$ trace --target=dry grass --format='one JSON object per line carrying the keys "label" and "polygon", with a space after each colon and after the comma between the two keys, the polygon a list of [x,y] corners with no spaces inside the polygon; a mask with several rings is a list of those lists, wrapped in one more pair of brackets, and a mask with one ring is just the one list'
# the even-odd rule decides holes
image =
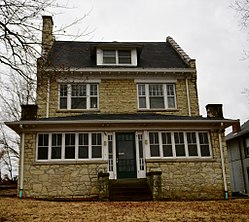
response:
{"label": "dry grass", "polygon": [[167,202],[62,202],[44,201],[29,199],[24,199],[1,197],[0,202],[0,221],[65,221],[117,221],[183,221],[249,221],[249,199],[245,200],[213,201],[171,202],[165,201]]}

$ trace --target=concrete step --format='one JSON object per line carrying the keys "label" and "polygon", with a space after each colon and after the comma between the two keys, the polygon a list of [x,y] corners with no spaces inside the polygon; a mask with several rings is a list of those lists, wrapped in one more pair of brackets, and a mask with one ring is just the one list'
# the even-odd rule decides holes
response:
{"label": "concrete step", "polygon": [[109,200],[112,201],[148,201],[152,200],[152,194],[148,184],[147,179],[121,179],[117,180],[110,180],[109,183]]}

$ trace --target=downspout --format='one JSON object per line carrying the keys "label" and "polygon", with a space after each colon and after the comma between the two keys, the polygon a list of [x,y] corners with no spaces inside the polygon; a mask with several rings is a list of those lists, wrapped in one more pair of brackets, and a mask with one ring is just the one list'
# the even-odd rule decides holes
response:
{"label": "downspout", "polygon": [[48,78],[47,87],[47,94],[46,109],[46,118],[49,118],[49,110],[50,96],[50,78]]}
{"label": "downspout", "polygon": [[227,201],[228,197],[228,191],[227,186],[226,175],[225,168],[224,157],[222,143],[221,132],[219,132],[219,139],[220,153],[221,157],[222,171],[223,176],[224,188],[225,198]]}
{"label": "downspout", "polygon": [[24,147],[25,135],[26,134],[22,133],[21,142],[22,140],[21,147],[21,156],[20,171],[20,184],[19,193],[19,197],[22,198],[23,196],[23,188],[24,172]]}
{"label": "downspout", "polygon": [[190,100],[189,89],[188,80],[186,76],[186,89],[187,97],[188,109],[188,113],[190,117],[191,115],[191,109]]}

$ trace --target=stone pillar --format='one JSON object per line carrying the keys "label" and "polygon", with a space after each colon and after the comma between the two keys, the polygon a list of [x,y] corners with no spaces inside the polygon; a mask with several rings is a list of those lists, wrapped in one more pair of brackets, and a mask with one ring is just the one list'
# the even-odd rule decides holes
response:
{"label": "stone pillar", "polygon": [[151,190],[153,196],[153,200],[159,200],[161,197],[161,184],[162,186],[161,178],[162,172],[160,171],[151,171],[146,174],[147,176],[148,183]]}
{"label": "stone pillar", "polygon": [[99,199],[102,200],[109,200],[109,173],[107,173],[99,172],[98,175],[99,191]]}

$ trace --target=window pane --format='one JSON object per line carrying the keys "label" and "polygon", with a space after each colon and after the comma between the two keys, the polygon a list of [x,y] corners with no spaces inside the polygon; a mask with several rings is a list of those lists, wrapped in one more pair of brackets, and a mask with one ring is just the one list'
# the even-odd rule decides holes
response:
{"label": "window pane", "polygon": [[71,101],[71,108],[74,109],[86,109],[87,107],[86,98],[72,98]]}
{"label": "window pane", "polygon": [[37,159],[40,160],[44,160],[48,159],[48,141],[49,135],[47,134],[39,134],[38,137],[38,152]]}
{"label": "window pane", "polygon": [[190,132],[192,133],[187,133],[187,137],[188,147],[189,156],[198,156],[197,148],[196,135],[194,132]]}
{"label": "window pane", "polygon": [[163,151],[163,155],[164,157],[168,157],[173,156],[172,146],[171,137],[171,133],[162,133],[162,137]]}
{"label": "window pane", "polygon": [[129,50],[119,50],[118,53],[118,58],[119,64],[131,64],[131,51]]}
{"label": "window pane", "polygon": [[66,134],[65,137],[65,159],[75,159],[75,134]]}
{"label": "window pane", "polygon": [[97,84],[91,84],[90,87],[90,95],[94,95],[97,96],[98,94],[98,88]]}
{"label": "window pane", "polygon": [[54,159],[61,159],[62,139],[62,134],[52,134],[52,149],[51,158]]}
{"label": "window pane", "polygon": [[200,145],[201,156],[205,157],[210,156],[210,149],[209,144],[208,133],[199,133],[199,137]]}
{"label": "window pane", "polygon": [[144,97],[140,97],[139,100],[139,108],[146,108],[146,98]]}
{"label": "window pane", "polygon": [[38,147],[38,160],[44,160],[48,159],[48,147]]}
{"label": "window pane", "polygon": [[159,140],[158,133],[149,133],[150,147],[150,153],[151,157],[158,157],[160,156],[159,145]]}
{"label": "window pane", "polygon": [[102,158],[102,137],[101,133],[92,133],[92,158]]}
{"label": "window pane", "polygon": [[80,133],[79,136],[79,142],[78,140],[79,146],[79,152],[78,154],[79,158],[85,158],[85,159],[89,158],[89,151],[88,134],[86,133]]}
{"label": "window pane", "polygon": [[60,109],[67,109],[67,94],[68,96],[67,91],[67,86],[66,84],[62,84],[61,86],[60,84]]}
{"label": "window pane", "polygon": [[185,156],[186,154],[185,155],[185,150],[184,137],[182,132],[177,132],[175,133],[174,134],[175,146],[176,152],[176,156]]}
{"label": "window pane", "polygon": [[150,108],[164,108],[164,98],[162,97],[150,97]]}
{"label": "window pane", "polygon": [[116,64],[116,51],[114,50],[104,50],[103,53],[103,64]]}
{"label": "window pane", "polygon": [[168,108],[176,108],[175,99],[174,97],[172,98],[173,97],[168,97]]}
{"label": "window pane", "polygon": [[143,84],[139,84],[138,87],[138,95],[141,96],[145,96],[145,85]]}
{"label": "window pane", "polygon": [[149,87],[150,104],[150,108],[162,108],[166,107],[164,105],[163,86],[162,84],[150,84]]}
{"label": "window pane", "polygon": [[90,100],[90,108],[98,108],[98,98],[96,97],[91,97]]}
{"label": "window pane", "polygon": [[92,158],[102,158],[102,147],[100,146],[92,146]]}
{"label": "window pane", "polygon": [[67,109],[67,98],[60,98],[60,109]]}

